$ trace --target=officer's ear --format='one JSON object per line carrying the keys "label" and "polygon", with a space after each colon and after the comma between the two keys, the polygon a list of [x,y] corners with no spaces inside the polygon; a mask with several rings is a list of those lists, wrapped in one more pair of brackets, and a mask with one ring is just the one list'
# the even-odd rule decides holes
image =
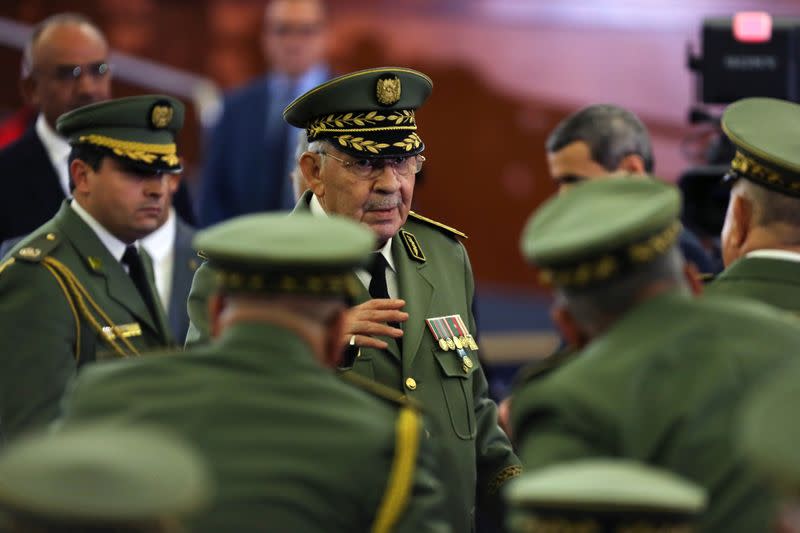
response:
{"label": "officer's ear", "polygon": [[556,304],[550,311],[551,318],[560,332],[562,337],[567,343],[571,347],[575,349],[581,349],[589,342],[590,338],[566,306],[562,304]]}
{"label": "officer's ear", "polygon": [[88,177],[91,170],[92,170],[89,164],[80,159],[74,159],[70,162],[69,169],[74,196],[76,196],[80,193],[88,193],[89,191]]}
{"label": "officer's ear", "polygon": [[326,324],[326,334],[321,363],[327,368],[334,369],[339,368],[342,364],[344,357],[345,345],[342,338],[345,338],[347,310],[346,308],[341,308],[335,312]]}
{"label": "officer's ear", "polygon": [[209,332],[211,338],[216,338],[221,333],[222,325],[222,314],[226,306],[226,297],[222,292],[217,291],[209,297],[208,306]]}
{"label": "officer's ear", "polygon": [[298,164],[308,186],[312,190],[316,196],[320,197],[324,196],[324,183],[321,177],[322,154],[306,151],[299,158]]}
{"label": "officer's ear", "polygon": [[684,276],[693,295],[698,296],[702,294],[703,290],[703,284],[701,280],[701,274],[697,267],[694,263],[687,261],[684,262],[683,270]]}
{"label": "officer's ear", "polygon": [[629,174],[641,175],[646,173],[645,162],[641,155],[635,154],[627,154],[620,162],[617,167],[617,170],[621,170]]}

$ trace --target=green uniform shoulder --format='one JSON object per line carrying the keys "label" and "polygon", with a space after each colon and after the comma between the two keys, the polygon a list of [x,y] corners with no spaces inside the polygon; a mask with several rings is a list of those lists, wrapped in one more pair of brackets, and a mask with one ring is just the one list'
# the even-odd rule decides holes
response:
{"label": "green uniform shoulder", "polygon": [[409,211],[409,219],[420,223],[426,226],[431,227],[453,238],[460,237],[465,239],[469,238],[466,234],[456,229],[437,221],[421,215],[413,211]]}
{"label": "green uniform shoulder", "polygon": [[343,372],[338,374],[341,379],[351,385],[371,395],[397,407],[411,408],[416,411],[421,411],[421,404],[394,390],[381,384],[352,372]]}
{"label": "green uniform shoulder", "polygon": [[570,362],[577,358],[578,352],[568,348],[564,348],[542,359],[529,364],[522,368],[514,379],[514,388],[522,386],[526,384],[543,378],[558,369],[562,368]]}
{"label": "green uniform shoulder", "polygon": [[50,255],[60,244],[62,240],[61,236],[57,232],[47,231],[30,237],[25,239],[12,250],[11,257],[17,260],[32,263],[38,263]]}

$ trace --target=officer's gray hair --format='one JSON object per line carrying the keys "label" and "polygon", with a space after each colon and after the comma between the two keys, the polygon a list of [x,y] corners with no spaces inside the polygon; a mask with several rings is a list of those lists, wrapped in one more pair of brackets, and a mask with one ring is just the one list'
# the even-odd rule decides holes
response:
{"label": "officer's gray hair", "polygon": [[[749,180],[741,179],[736,184],[732,192],[733,195],[741,195],[750,200],[754,207],[754,218],[753,223],[762,227],[775,226],[776,231],[771,233],[785,245],[800,245],[800,198],[789,196],[766,188]],[[785,225],[789,231],[779,231],[778,225]]]}
{"label": "officer's gray hair", "polygon": [[573,142],[582,141],[589,146],[592,159],[609,172],[615,171],[624,158],[629,155],[638,155],[643,159],[645,171],[652,172],[654,165],[654,160],[650,137],[646,128],[636,115],[624,108],[607,104],[599,104],[584,108],[571,115],[558,124],[546,141],[547,153],[557,152]]}
{"label": "officer's gray hair", "polygon": [[596,332],[604,330],[608,325],[638,303],[646,289],[655,284],[665,284],[688,290],[688,283],[684,275],[684,259],[677,245],[674,245],[667,253],[628,275],[601,286],[579,289],[563,288],[556,291],[557,301],[565,305],[576,321],[588,332]]}
{"label": "officer's gray hair", "polygon": [[103,41],[107,45],[105,37],[103,33],[97,25],[88,17],[78,13],[66,12],[56,14],[46,18],[37,24],[33,29],[23,50],[21,69],[21,78],[26,79],[31,76],[34,66],[33,50],[44,32],[51,27],[71,25],[84,25],[93,29]]}

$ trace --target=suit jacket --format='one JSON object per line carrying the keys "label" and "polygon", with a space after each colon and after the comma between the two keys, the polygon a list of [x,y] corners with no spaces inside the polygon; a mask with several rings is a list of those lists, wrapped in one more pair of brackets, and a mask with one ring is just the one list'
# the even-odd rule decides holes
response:
{"label": "suit jacket", "polygon": [[267,143],[268,127],[267,120],[271,96],[269,90],[268,78],[264,77],[230,94],[225,100],[222,115],[210,134],[206,146],[206,160],[201,174],[199,201],[199,219],[203,227],[246,213],[279,210],[283,208],[284,188],[292,188],[288,175],[286,147]]}
{"label": "suit jacket", "polygon": [[[454,531],[467,532],[472,530],[476,495],[483,507],[490,509],[497,507],[500,485],[521,471],[508,439],[497,423],[496,405],[488,397],[488,386],[476,353],[469,353],[473,367],[466,370],[455,351],[442,351],[427,328],[425,318],[459,314],[474,337],[476,328],[472,312],[474,285],[470,263],[465,249],[447,229],[409,217],[401,232],[393,239],[392,252],[396,267],[400,297],[407,301],[405,310],[410,316],[404,324],[403,353],[399,353],[396,343],[390,340],[388,350],[362,349],[349,371],[365,376],[420,402],[430,418],[430,429],[445,452],[441,470],[444,486],[452,492],[448,507],[453,513]],[[187,344],[208,339],[207,299],[214,286],[214,277],[211,268],[204,264],[197,271],[189,299],[190,331]],[[293,212],[308,211],[312,192],[306,191]],[[371,297],[359,281],[362,290],[357,303],[365,302]],[[409,237],[402,237],[406,231],[415,245],[409,244]],[[413,379],[413,388],[409,387],[409,378]]]}
{"label": "suit jacket", "polygon": [[[59,403],[66,384],[80,366],[98,359],[129,355],[170,344],[168,326],[163,311],[159,308],[158,316],[152,316],[130,277],[92,230],[65,201],[56,216],[31,235],[23,239],[0,266],[0,435],[7,438],[31,427],[48,422],[57,416]],[[152,268],[146,253],[141,253],[151,281],[150,289],[156,294],[152,281]]]}
{"label": "suit jacket", "polygon": [[195,271],[199,265],[198,255],[194,252],[191,244],[196,230],[178,218],[176,222],[176,232],[174,244],[174,259],[169,303],[167,309],[169,323],[174,340],[180,345],[184,344],[189,324],[189,319],[187,311],[187,300]]}
{"label": "suit jacket", "polygon": [[0,151],[0,178],[3,184],[3,193],[0,197],[0,242],[10,238],[26,235],[40,226],[57,212],[64,198],[64,194],[56,171],[53,167],[49,157],[33,126],[31,126],[19,140]]}
{"label": "suit jacket", "polygon": [[[81,374],[66,401],[64,426],[92,421],[157,423],[172,429],[191,442],[207,458],[217,485],[213,505],[192,519],[189,530],[200,532],[346,532],[387,531],[413,533],[450,531],[442,517],[442,490],[436,475],[437,455],[422,429],[419,413],[398,401],[380,400],[338,379],[335,374],[320,367],[305,340],[283,328],[265,323],[241,323],[230,327],[216,343],[176,356],[153,357],[109,365],[97,365]],[[372,527],[383,520],[386,527]]]}
{"label": "suit jacket", "polygon": [[564,365],[516,390],[512,407],[512,427],[522,462],[527,471],[581,458],[609,456],[632,459],[671,470],[706,488],[710,503],[699,524],[701,532],[768,532],[775,496],[746,463],[737,449],[739,401],[757,387],[762,376],[797,358],[800,328],[791,318],[767,306],[741,299],[719,297],[696,299],[676,291],[662,294],[635,307]]}
{"label": "suit jacket", "polygon": [[706,286],[705,290],[706,294],[728,294],[747,297],[764,302],[785,310],[795,312],[800,312],[800,263],[793,261],[773,258],[759,257],[744,257],[736,261],[721,273],[713,282]]}

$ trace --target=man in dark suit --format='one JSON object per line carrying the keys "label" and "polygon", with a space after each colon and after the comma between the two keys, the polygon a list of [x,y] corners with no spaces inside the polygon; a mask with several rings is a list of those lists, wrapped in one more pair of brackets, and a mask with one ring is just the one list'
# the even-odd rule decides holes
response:
{"label": "man in dark suit", "polygon": [[775,99],[749,98],[729,105],[722,118],[723,129],[738,150],[726,178],[732,183],[731,195],[721,237],[723,259],[726,269],[707,287],[709,294],[733,294],[756,299],[795,313],[800,312],[800,156],[796,148],[795,128],[800,116],[800,105]]}
{"label": "man in dark suit", "polygon": [[108,61],[109,47],[101,31],[86,18],[75,14],[60,14],[46,19],[35,28],[23,52],[22,88],[27,100],[40,111],[35,123],[18,141],[0,151],[0,177],[5,192],[0,197],[0,241],[28,234],[54,215],[58,210],[64,198],[70,196],[69,176],[67,160],[70,152],[69,143],[55,131],[56,120],[60,115],[82,106],[111,98],[111,73]]}
{"label": "man in dark suit", "polygon": [[272,70],[267,75],[229,95],[225,100],[222,114],[207,143],[207,156],[200,181],[199,218],[201,226],[207,226],[241,214],[293,208],[295,201],[289,174],[294,165],[292,161],[297,140],[298,130],[284,123],[281,112],[294,98],[328,79],[328,70],[322,63],[326,38],[326,12],[322,0],[272,0],[266,7],[262,43]]}

